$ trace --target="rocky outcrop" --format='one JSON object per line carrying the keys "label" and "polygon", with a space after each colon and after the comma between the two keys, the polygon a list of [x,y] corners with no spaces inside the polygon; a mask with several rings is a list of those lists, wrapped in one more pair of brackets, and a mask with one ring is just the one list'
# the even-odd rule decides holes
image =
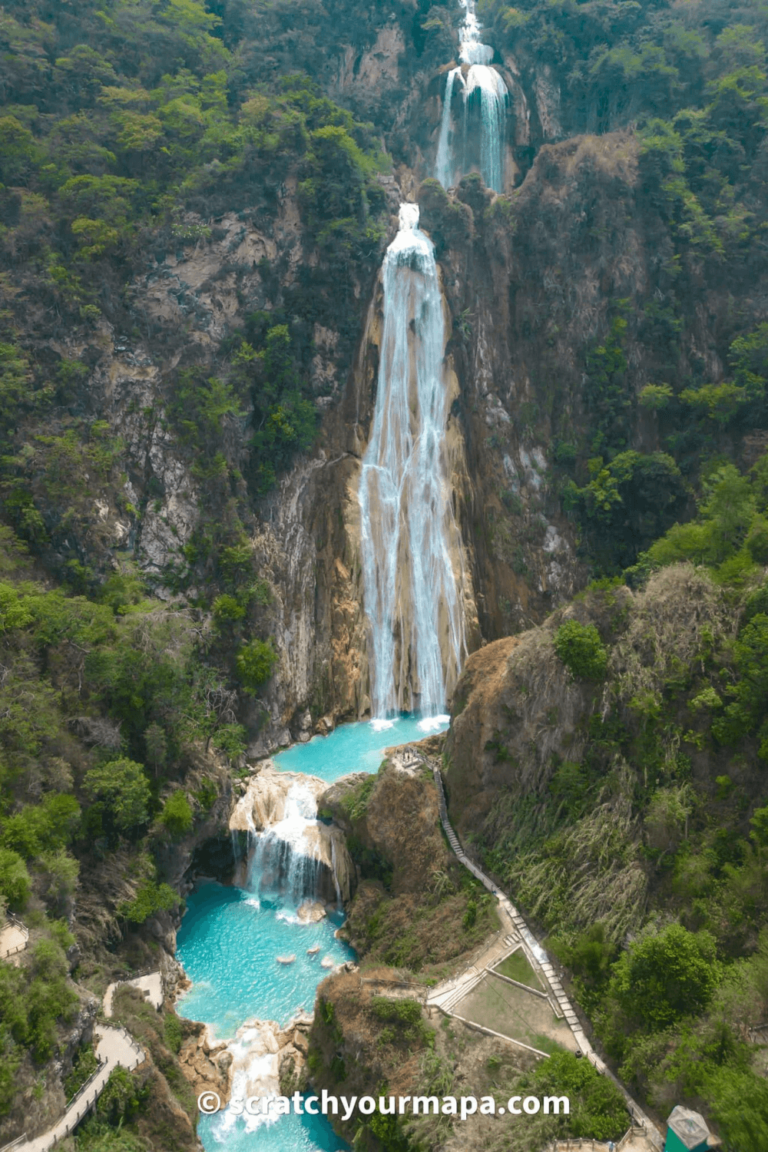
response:
{"label": "rocky outcrop", "polygon": [[589,692],[575,683],[556,655],[552,644],[553,628],[546,627],[492,643],[471,657],[458,684],[453,701],[454,720],[446,741],[447,782],[451,818],[461,835],[478,827],[503,789],[538,792],[545,788],[558,758],[579,759],[585,740],[580,725]]}
{"label": "rocky outcrop", "polygon": [[[417,971],[456,960],[478,944],[496,925],[489,901],[477,903],[479,893],[463,882],[466,877],[444,840],[440,829],[438,796],[431,769],[425,762],[410,768],[397,756],[389,756],[375,777],[360,772],[336,782],[320,798],[321,811],[328,812],[345,832],[360,881],[348,909],[348,918],[343,930],[358,953],[370,962],[388,963]],[[416,746],[426,754],[437,754],[440,738],[432,737]]]}
{"label": "rocky outcrop", "polygon": [[[404,766],[398,761],[389,759],[375,778],[360,779],[361,774],[343,778],[320,796],[320,809],[330,811],[343,831],[352,836],[366,848],[381,855],[392,867],[391,891],[398,894],[424,891],[426,877],[434,870],[446,867],[451,857],[440,833],[438,798],[429,770],[422,765],[414,768]],[[354,794],[362,789],[369,793],[360,799]]]}
{"label": "rocky outcrop", "polygon": [[196,1095],[208,1090],[217,1092],[224,1102],[229,1096],[233,1057],[226,1041],[217,1041],[211,1037],[207,1026],[191,1021],[186,1027],[190,1033],[182,1044],[178,1057],[182,1072]]}

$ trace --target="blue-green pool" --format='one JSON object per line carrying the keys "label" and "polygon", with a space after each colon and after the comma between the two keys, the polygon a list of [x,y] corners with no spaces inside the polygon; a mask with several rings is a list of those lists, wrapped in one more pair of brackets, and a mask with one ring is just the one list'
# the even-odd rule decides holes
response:
{"label": "blue-green pool", "polygon": [[[246,1020],[253,1018],[276,1021],[283,1028],[300,1010],[312,1011],[317,984],[329,973],[320,966],[323,957],[330,957],[335,965],[355,957],[351,949],[333,937],[343,918],[329,916],[315,924],[299,924],[292,906],[258,897],[242,889],[207,882],[189,896],[177,943],[177,954],[193,986],[177,1005],[180,1015],[210,1024],[219,1039],[231,1039]],[[276,956],[295,954],[296,960],[288,965],[277,963]],[[310,956],[306,950],[320,944],[320,951]]]}
{"label": "blue-green pool", "polygon": [[329,1122],[323,1116],[288,1115],[249,1131],[244,1121],[239,1118],[233,1125],[222,1115],[201,1117],[197,1132],[207,1152],[292,1152],[345,1152],[350,1147],[335,1134]]}
{"label": "blue-green pool", "polygon": [[[353,957],[352,950],[333,936],[343,918],[330,916],[314,924],[300,924],[294,907],[287,898],[265,897],[238,887],[206,883],[190,894],[177,941],[177,954],[193,985],[176,1006],[180,1015],[209,1024],[220,1039],[231,1039],[246,1020],[256,1018],[286,1025],[299,1009],[312,1011],[317,986],[328,973],[320,964],[325,956],[337,964]],[[354,771],[376,772],[386,747],[415,741],[447,728],[448,716],[423,720],[409,715],[393,719],[344,725],[330,734],[293,747],[273,758],[276,769],[314,775],[330,782]],[[324,1117],[288,1115],[261,1125],[223,1112],[216,1116],[201,1116],[198,1131],[206,1152],[311,1152],[338,1152],[347,1148]],[[294,954],[294,962],[283,966],[275,957]],[[321,950],[310,956],[308,950],[318,944]]]}
{"label": "blue-green pool", "polygon": [[443,715],[422,719],[409,715],[402,715],[393,719],[354,723],[342,725],[327,737],[316,736],[304,744],[297,744],[273,757],[273,763],[278,770],[310,774],[331,782],[346,774],[359,771],[376,772],[379,767],[386,747],[418,741],[433,733],[445,731],[450,717]]}

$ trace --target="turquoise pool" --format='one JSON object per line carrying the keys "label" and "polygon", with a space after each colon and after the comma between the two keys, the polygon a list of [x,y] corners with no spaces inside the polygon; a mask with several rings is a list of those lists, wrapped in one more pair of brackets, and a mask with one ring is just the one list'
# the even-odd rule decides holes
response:
{"label": "turquoise pool", "polygon": [[[177,941],[177,954],[193,985],[176,1006],[180,1015],[209,1024],[220,1039],[231,1039],[247,1019],[272,1020],[283,1026],[301,1009],[312,1011],[317,986],[328,973],[320,964],[325,956],[337,964],[354,957],[351,949],[334,937],[342,917],[328,917],[315,924],[300,924],[295,907],[286,899],[258,897],[254,891],[207,882],[190,894]],[[327,737],[316,737],[307,743],[295,746],[273,757],[277,769],[314,775],[331,782],[353,771],[376,772],[386,747],[415,741],[447,727],[448,716],[426,719],[404,716],[390,720],[344,725]],[[201,1117],[198,1130],[206,1152],[317,1152],[342,1152],[346,1147],[325,1118],[290,1115],[261,1125],[223,1113]],[[295,955],[292,964],[278,964],[276,956]],[[310,956],[308,950],[319,945],[319,951]]]}
{"label": "turquoise pool", "polygon": [[[261,899],[242,889],[208,882],[190,895],[177,941],[177,955],[193,985],[176,1006],[180,1015],[212,1025],[218,1039],[230,1039],[248,1018],[272,1020],[285,1027],[298,1011],[313,1009],[317,984],[328,974],[321,966],[323,957],[330,957],[335,965],[355,957],[351,949],[333,936],[343,919],[329,916],[315,924],[299,924],[292,906]],[[295,954],[296,960],[287,966],[276,962],[276,956]],[[306,950],[319,945],[320,951],[310,956]]]}
{"label": "turquoise pool", "polygon": [[304,744],[297,744],[273,757],[274,766],[279,770],[310,774],[331,782],[346,774],[359,771],[374,772],[378,770],[386,747],[418,741],[433,733],[445,731],[448,726],[449,716],[438,716],[422,719],[406,715],[388,720],[378,720],[341,725],[326,737],[316,736]]}

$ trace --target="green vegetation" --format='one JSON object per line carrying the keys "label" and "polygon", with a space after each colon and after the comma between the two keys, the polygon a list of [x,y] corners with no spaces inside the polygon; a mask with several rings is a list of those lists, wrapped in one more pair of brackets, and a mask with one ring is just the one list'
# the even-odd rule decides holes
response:
{"label": "green vegetation", "polygon": [[532,988],[540,989],[541,985],[539,980],[521,948],[518,949],[496,966],[495,970],[507,977]]}
{"label": "green vegetation", "polygon": [[[765,985],[768,909],[765,856],[768,840],[764,764],[768,749],[768,592],[763,565],[753,553],[765,519],[768,457],[764,456],[745,475],[722,461],[707,474],[695,519],[671,527],[645,551],[627,575],[634,590],[600,582],[579,597],[580,625],[570,620],[553,634],[556,654],[576,674],[589,674],[577,660],[599,651],[594,673],[602,678],[600,711],[587,708],[578,723],[585,747],[579,761],[552,759],[543,786],[522,796],[501,792],[482,832],[487,865],[551,934],[547,944],[572,971],[577,995],[621,1077],[656,1109],[680,1100],[708,1114],[729,1147],[760,1148],[768,1132],[768,1095],[748,1034],[768,1009]],[[508,735],[501,729],[490,744],[500,758],[507,756]],[[748,1123],[735,1104],[739,1094],[751,1103]]]}
{"label": "green vegetation", "polygon": [[434,1032],[423,1020],[422,1006],[418,1001],[406,999],[391,999],[383,997],[372,997],[370,1004],[370,1009],[377,1022],[384,1025],[378,1033],[378,1044],[383,1045],[393,1045],[409,1047],[415,1043],[429,1047],[434,1047]]}
{"label": "green vegetation", "polygon": [[618,1089],[608,1077],[599,1074],[589,1061],[577,1058],[569,1052],[552,1052],[548,1059],[537,1064],[530,1080],[537,1094],[567,1095],[576,1105],[572,1109],[573,1115],[566,1120],[561,1117],[559,1125],[561,1131],[576,1139],[619,1140],[628,1127],[628,1115],[624,1099]]}
{"label": "green vegetation", "polygon": [[261,686],[267,682],[271,676],[278,657],[271,643],[255,640],[244,645],[239,652],[236,659],[236,663],[238,675],[245,691],[251,694],[255,694]]}
{"label": "green vegetation", "polygon": [[575,620],[568,620],[558,628],[553,642],[558,656],[569,670],[575,679],[599,680],[604,677],[607,665],[608,654],[601,641],[599,632],[593,624],[584,625]]}
{"label": "green vegetation", "polygon": [[193,811],[184,792],[179,789],[166,800],[159,818],[161,822],[174,837],[180,837],[189,832],[193,824]]}
{"label": "green vegetation", "polygon": [[[612,286],[601,289],[597,326],[582,313],[589,336],[574,352],[579,369],[568,388],[560,384],[557,360],[548,360],[547,346],[558,344],[559,316],[534,336],[539,324],[531,311],[527,362],[541,361],[537,391],[551,406],[557,490],[579,533],[581,554],[596,575],[618,575],[673,524],[691,514],[694,498],[715,468],[738,457],[742,438],[768,429],[768,327],[761,309],[753,306],[751,285],[762,276],[762,246],[768,219],[763,193],[765,134],[768,123],[768,21],[761,5],[728,0],[684,6],[667,0],[629,4],[599,0],[518,0],[481,0],[479,11],[491,44],[514,55],[523,76],[536,77],[544,61],[558,92],[558,113],[566,139],[589,133],[595,150],[574,185],[569,168],[568,198],[587,214],[566,241],[578,258],[608,260],[634,237],[654,258],[640,278],[616,274]],[[598,210],[594,199],[623,178],[607,158],[612,145],[616,164],[638,148],[637,180],[631,179],[621,219],[612,217],[611,192]],[[700,316],[701,299],[718,297],[727,283],[730,300],[739,304]],[[491,215],[519,224],[515,196],[497,202]],[[628,131],[626,154],[615,134],[609,146],[600,134]],[[549,162],[542,153],[537,176],[546,181]],[[557,254],[547,275],[561,276]]]}
{"label": "green vegetation", "polygon": [[16,1089],[15,1074],[24,1056],[29,1053],[35,1064],[42,1065],[56,1052],[58,1040],[57,1025],[72,1022],[79,1002],[78,998],[67,978],[68,968],[64,949],[74,942],[65,925],[56,922],[34,946],[28,963],[19,968],[7,963],[0,964],[0,1038],[3,1072],[0,1076],[0,1116],[9,1113]]}

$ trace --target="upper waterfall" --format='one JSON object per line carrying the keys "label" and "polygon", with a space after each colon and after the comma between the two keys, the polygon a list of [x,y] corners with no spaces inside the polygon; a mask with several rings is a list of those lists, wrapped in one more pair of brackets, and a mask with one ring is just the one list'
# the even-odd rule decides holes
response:
{"label": "upper waterfall", "polygon": [[445,710],[446,696],[458,676],[466,647],[461,592],[464,581],[462,546],[454,517],[445,451],[445,434],[450,400],[444,376],[445,337],[442,301],[432,243],[419,228],[419,209],[414,203],[400,205],[399,231],[387,251],[383,266],[384,317],[375,408],[369,442],[364,456],[359,491],[365,607],[369,622],[372,714],[383,717],[406,709],[434,715]]}
{"label": "upper waterfall", "polygon": [[[466,13],[460,31],[459,67],[451,69],[447,75],[436,161],[436,177],[445,188],[449,187],[460,174],[468,169],[469,116],[474,92],[479,103],[480,135],[479,166],[486,186],[498,192],[504,191],[504,152],[508,91],[502,76],[490,65],[494,54],[492,46],[482,43],[474,0],[460,0]],[[453,127],[452,102],[457,81],[461,86],[464,107],[462,141],[459,160]]]}

